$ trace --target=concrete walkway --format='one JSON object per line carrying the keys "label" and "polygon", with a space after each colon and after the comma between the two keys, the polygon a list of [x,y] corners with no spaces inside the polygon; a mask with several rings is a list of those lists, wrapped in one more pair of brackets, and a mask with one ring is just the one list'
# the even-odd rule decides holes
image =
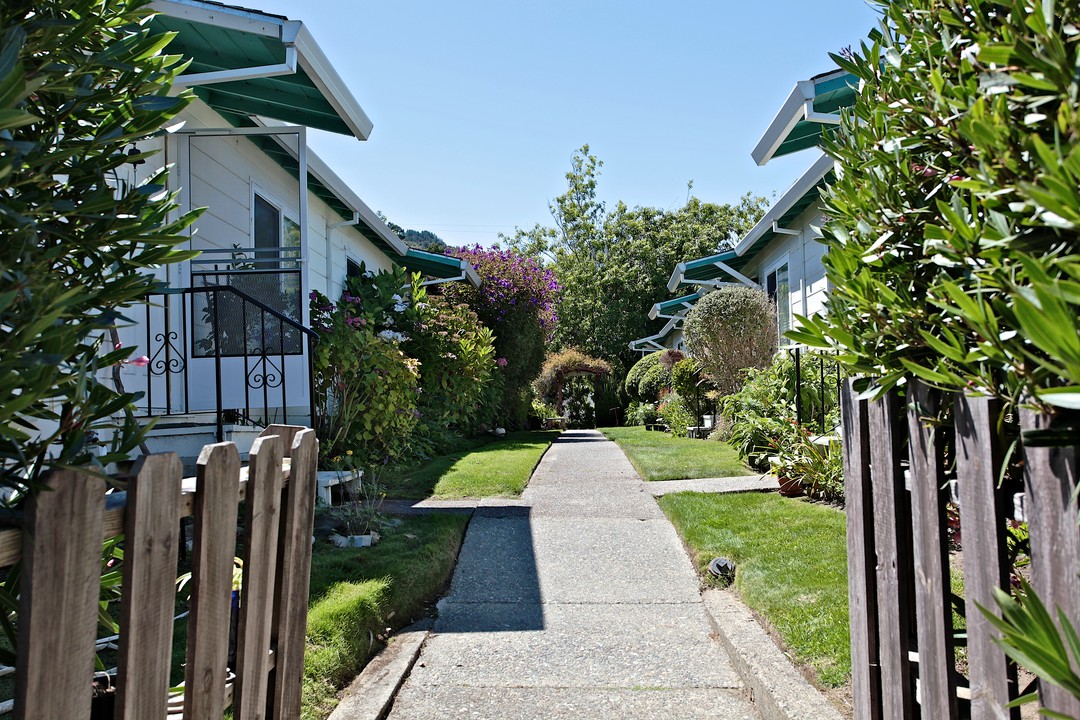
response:
{"label": "concrete walkway", "polygon": [[546,454],[520,500],[479,505],[471,522],[448,596],[440,604],[439,618],[390,713],[391,720],[466,718],[511,720],[609,718],[722,719],[759,718],[708,619],[699,590],[699,582],[678,536],[617,446],[594,431],[564,432]]}

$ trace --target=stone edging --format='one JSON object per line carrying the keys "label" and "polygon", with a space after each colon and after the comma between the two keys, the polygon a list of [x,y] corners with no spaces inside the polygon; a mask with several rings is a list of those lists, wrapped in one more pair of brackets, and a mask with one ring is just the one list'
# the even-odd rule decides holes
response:
{"label": "stone edging", "polygon": [[842,720],[841,714],[802,676],[754,618],[750,610],[726,591],[711,589],[703,592],[705,608],[717,629],[720,639],[728,653],[733,665],[745,684],[756,707],[764,720]]}

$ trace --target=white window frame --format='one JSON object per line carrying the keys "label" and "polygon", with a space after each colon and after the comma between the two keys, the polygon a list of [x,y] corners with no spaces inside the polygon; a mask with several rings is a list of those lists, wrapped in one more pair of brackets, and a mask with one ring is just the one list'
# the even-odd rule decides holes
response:
{"label": "white window frame", "polygon": [[[768,279],[771,274],[786,266],[787,270],[788,298],[785,310],[789,330],[794,327],[794,316],[791,306],[792,284],[791,280],[792,276],[790,254],[786,252],[764,268],[760,275],[762,279],[761,288],[768,292]],[[778,333],[778,342],[782,347],[785,343],[785,338],[780,334],[781,328],[781,308],[777,300],[776,326]]]}

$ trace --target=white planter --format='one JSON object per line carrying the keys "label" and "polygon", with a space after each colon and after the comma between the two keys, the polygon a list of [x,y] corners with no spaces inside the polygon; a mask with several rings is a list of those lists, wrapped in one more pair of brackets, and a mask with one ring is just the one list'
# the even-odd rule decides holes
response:
{"label": "white planter", "polygon": [[374,545],[379,541],[380,537],[377,532],[373,532],[365,535],[359,535],[343,536],[336,533],[332,534],[328,537],[329,541],[334,545],[338,547],[368,547]]}

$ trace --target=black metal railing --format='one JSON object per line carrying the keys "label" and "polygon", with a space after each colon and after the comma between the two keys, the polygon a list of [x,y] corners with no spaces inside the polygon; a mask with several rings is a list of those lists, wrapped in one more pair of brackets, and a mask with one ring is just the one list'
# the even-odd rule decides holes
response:
{"label": "black metal railing", "polygon": [[[289,423],[288,358],[301,358],[304,378],[291,379],[294,387],[300,382],[306,386],[309,419],[314,419],[315,403],[312,358],[317,334],[294,317],[232,285],[203,284],[198,287],[164,290],[147,296],[144,324],[146,354],[149,359],[145,393],[138,405],[147,416],[168,416],[209,411],[214,412],[218,442],[224,440],[223,426],[227,422],[266,426],[274,422]],[[192,383],[206,383],[202,368],[192,376],[192,361],[206,361],[213,367],[214,407],[192,402]]]}
{"label": "black metal railing", "polygon": [[827,426],[829,415],[838,409],[842,379],[840,364],[826,352],[818,351],[809,352],[800,346],[788,347],[788,352],[794,363],[796,419],[800,425],[809,428],[816,427],[822,434],[834,429]]}

